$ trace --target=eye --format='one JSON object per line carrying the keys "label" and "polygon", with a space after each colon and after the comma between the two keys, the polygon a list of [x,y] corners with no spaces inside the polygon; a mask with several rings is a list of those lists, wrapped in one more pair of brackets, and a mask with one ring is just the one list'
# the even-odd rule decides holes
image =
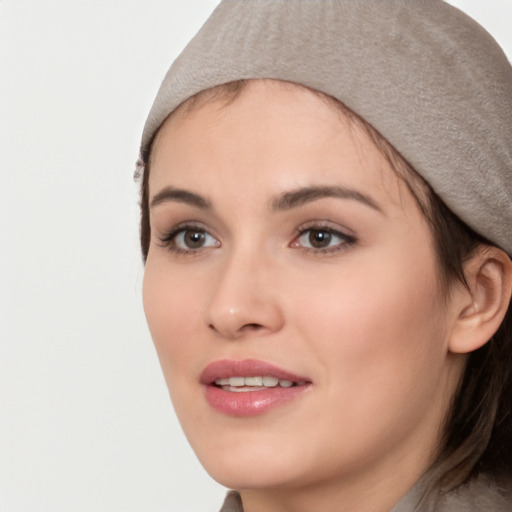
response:
{"label": "eye", "polygon": [[314,226],[302,229],[296,239],[292,242],[291,247],[302,248],[316,252],[328,253],[337,251],[355,243],[356,240],[354,236],[348,235],[327,226]]}
{"label": "eye", "polygon": [[210,235],[203,230],[193,229],[182,229],[179,233],[175,235],[174,240],[176,247],[186,250],[189,249],[198,249],[203,247],[214,246],[216,245],[216,240]]}
{"label": "eye", "polygon": [[177,228],[171,231],[168,235],[161,239],[162,245],[166,247],[173,252],[184,253],[196,252],[209,247],[218,247],[220,244],[218,240],[202,228],[195,226],[178,226]]}

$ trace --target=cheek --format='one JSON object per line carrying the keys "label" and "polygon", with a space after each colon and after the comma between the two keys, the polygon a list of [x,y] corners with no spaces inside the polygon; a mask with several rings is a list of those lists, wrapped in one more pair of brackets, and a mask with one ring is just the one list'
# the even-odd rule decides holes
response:
{"label": "cheek", "polygon": [[404,273],[391,267],[383,268],[379,266],[377,271],[372,271],[371,267],[367,266],[361,270],[348,268],[325,278],[321,284],[312,281],[305,286],[307,293],[293,294],[297,298],[296,307],[297,311],[308,312],[304,319],[311,319],[315,328],[323,329],[338,328],[345,333],[354,330],[349,338],[342,343],[355,349],[360,343],[362,332],[371,333],[375,344],[380,346],[379,339],[390,335],[398,330],[411,331],[417,330],[421,332],[425,326],[433,323],[430,317],[434,311],[439,311],[439,295],[435,281],[435,276],[423,271],[419,273],[411,272]]}
{"label": "cheek", "polygon": [[[325,401],[318,401],[314,415],[329,431],[324,434],[334,444],[339,442],[336,432],[340,432],[357,447],[361,441],[373,448],[364,453],[379,453],[408,434],[414,425],[422,424],[425,415],[440,419],[438,390],[443,388],[446,349],[443,310],[438,300],[439,296],[434,273],[424,271],[411,281],[397,266],[397,271],[390,267],[383,271],[373,273],[366,267],[366,273],[345,272],[316,294],[310,293],[296,302],[296,322],[314,350],[310,355],[318,364],[315,378],[324,392]],[[349,450],[344,444],[339,450]]]}
{"label": "cheek", "polygon": [[152,261],[150,256],[146,264],[143,286],[143,299],[145,315],[167,384],[171,388],[174,381],[173,376],[189,367],[189,361],[198,354],[194,347],[193,340],[197,338],[196,332],[199,324],[201,307],[198,291],[194,277],[189,275],[186,280],[182,272],[174,272],[165,265],[157,261]]}
{"label": "cheek", "polygon": [[318,293],[311,292],[293,295],[298,298],[296,305],[297,321],[308,334],[308,338],[315,341],[317,351],[325,370],[323,374],[333,385],[342,386],[349,393],[357,393],[360,399],[367,390],[368,400],[379,399],[386,393],[406,393],[413,388],[420,393],[428,393],[428,383],[441,372],[446,350],[446,338],[443,309],[437,285],[435,272],[431,264],[413,260],[396,264],[396,259],[394,264],[364,265],[364,272],[355,268],[341,271],[324,281],[329,283],[328,287],[317,287]]}

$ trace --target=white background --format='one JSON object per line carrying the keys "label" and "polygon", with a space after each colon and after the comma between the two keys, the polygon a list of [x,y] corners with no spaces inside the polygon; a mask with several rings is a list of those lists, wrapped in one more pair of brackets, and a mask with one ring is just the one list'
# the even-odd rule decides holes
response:
{"label": "white background", "polygon": [[[181,512],[216,511],[225,490],[211,481],[196,461],[175,419],[143,316],[141,301],[142,268],[137,241],[138,228],[137,187],[132,178],[143,123],[159,84],[170,63],[218,2],[211,0],[0,0],[0,453],[0,512],[151,512],[156,511]],[[512,58],[512,0],[453,0],[489,29]]]}

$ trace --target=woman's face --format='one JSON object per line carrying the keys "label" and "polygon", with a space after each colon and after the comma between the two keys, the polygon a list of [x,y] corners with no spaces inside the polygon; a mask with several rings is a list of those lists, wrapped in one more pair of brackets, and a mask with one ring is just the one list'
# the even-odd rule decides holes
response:
{"label": "woman's face", "polygon": [[222,484],[239,489],[296,488],[323,483],[339,484],[364,475],[380,483],[382,479],[415,480],[432,460],[446,408],[460,375],[460,363],[447,350],[454,314],[441,293],[429,229],[413,197],[369,139],[316,94],[290,85],[255,80],[230,104],[215,101],[170,118],[163,127],[154,148],[149,183],[152,238],[144,277],[144,302],[146,315],[175,409],[189,441],[208,472]]}

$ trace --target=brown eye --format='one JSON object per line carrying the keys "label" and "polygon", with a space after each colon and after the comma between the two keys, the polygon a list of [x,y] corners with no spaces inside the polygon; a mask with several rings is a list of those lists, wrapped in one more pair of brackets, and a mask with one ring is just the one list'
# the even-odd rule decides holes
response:
{"label": "brown eye", "polygon": [[190,249],[196,249],[201,247],[204,245],[206,238],[204,231],[194,230],[187,230],[183,232],[183,242],[186,247]]}
{"label": "brown eye", "polygon": [[325,230],[312,229],[309,232],[308,240],[311,247],[318,249],[324,248],[329,246],[331,242],[332,238],[332,234]]}
{"label": "brown eye", "polygon": [[171,251],[187,253],[187,252],[198,251],[210,247],[219,247],[220,245],[219,241],[205,230],[191,226],[189,227],[183,227],[176,230],[170,234],[164,239],[162,239],[163,244],[168,247]]}
{"label": "brown eye", "polygon": [[300,234],[293,243],[292,246],[314,251],[318,254],[335,252],[355,243],[356,240],[354,236],[345,234],[337,230],[327,227],[317,226],[319,227],[312,227],[302,230]]}

